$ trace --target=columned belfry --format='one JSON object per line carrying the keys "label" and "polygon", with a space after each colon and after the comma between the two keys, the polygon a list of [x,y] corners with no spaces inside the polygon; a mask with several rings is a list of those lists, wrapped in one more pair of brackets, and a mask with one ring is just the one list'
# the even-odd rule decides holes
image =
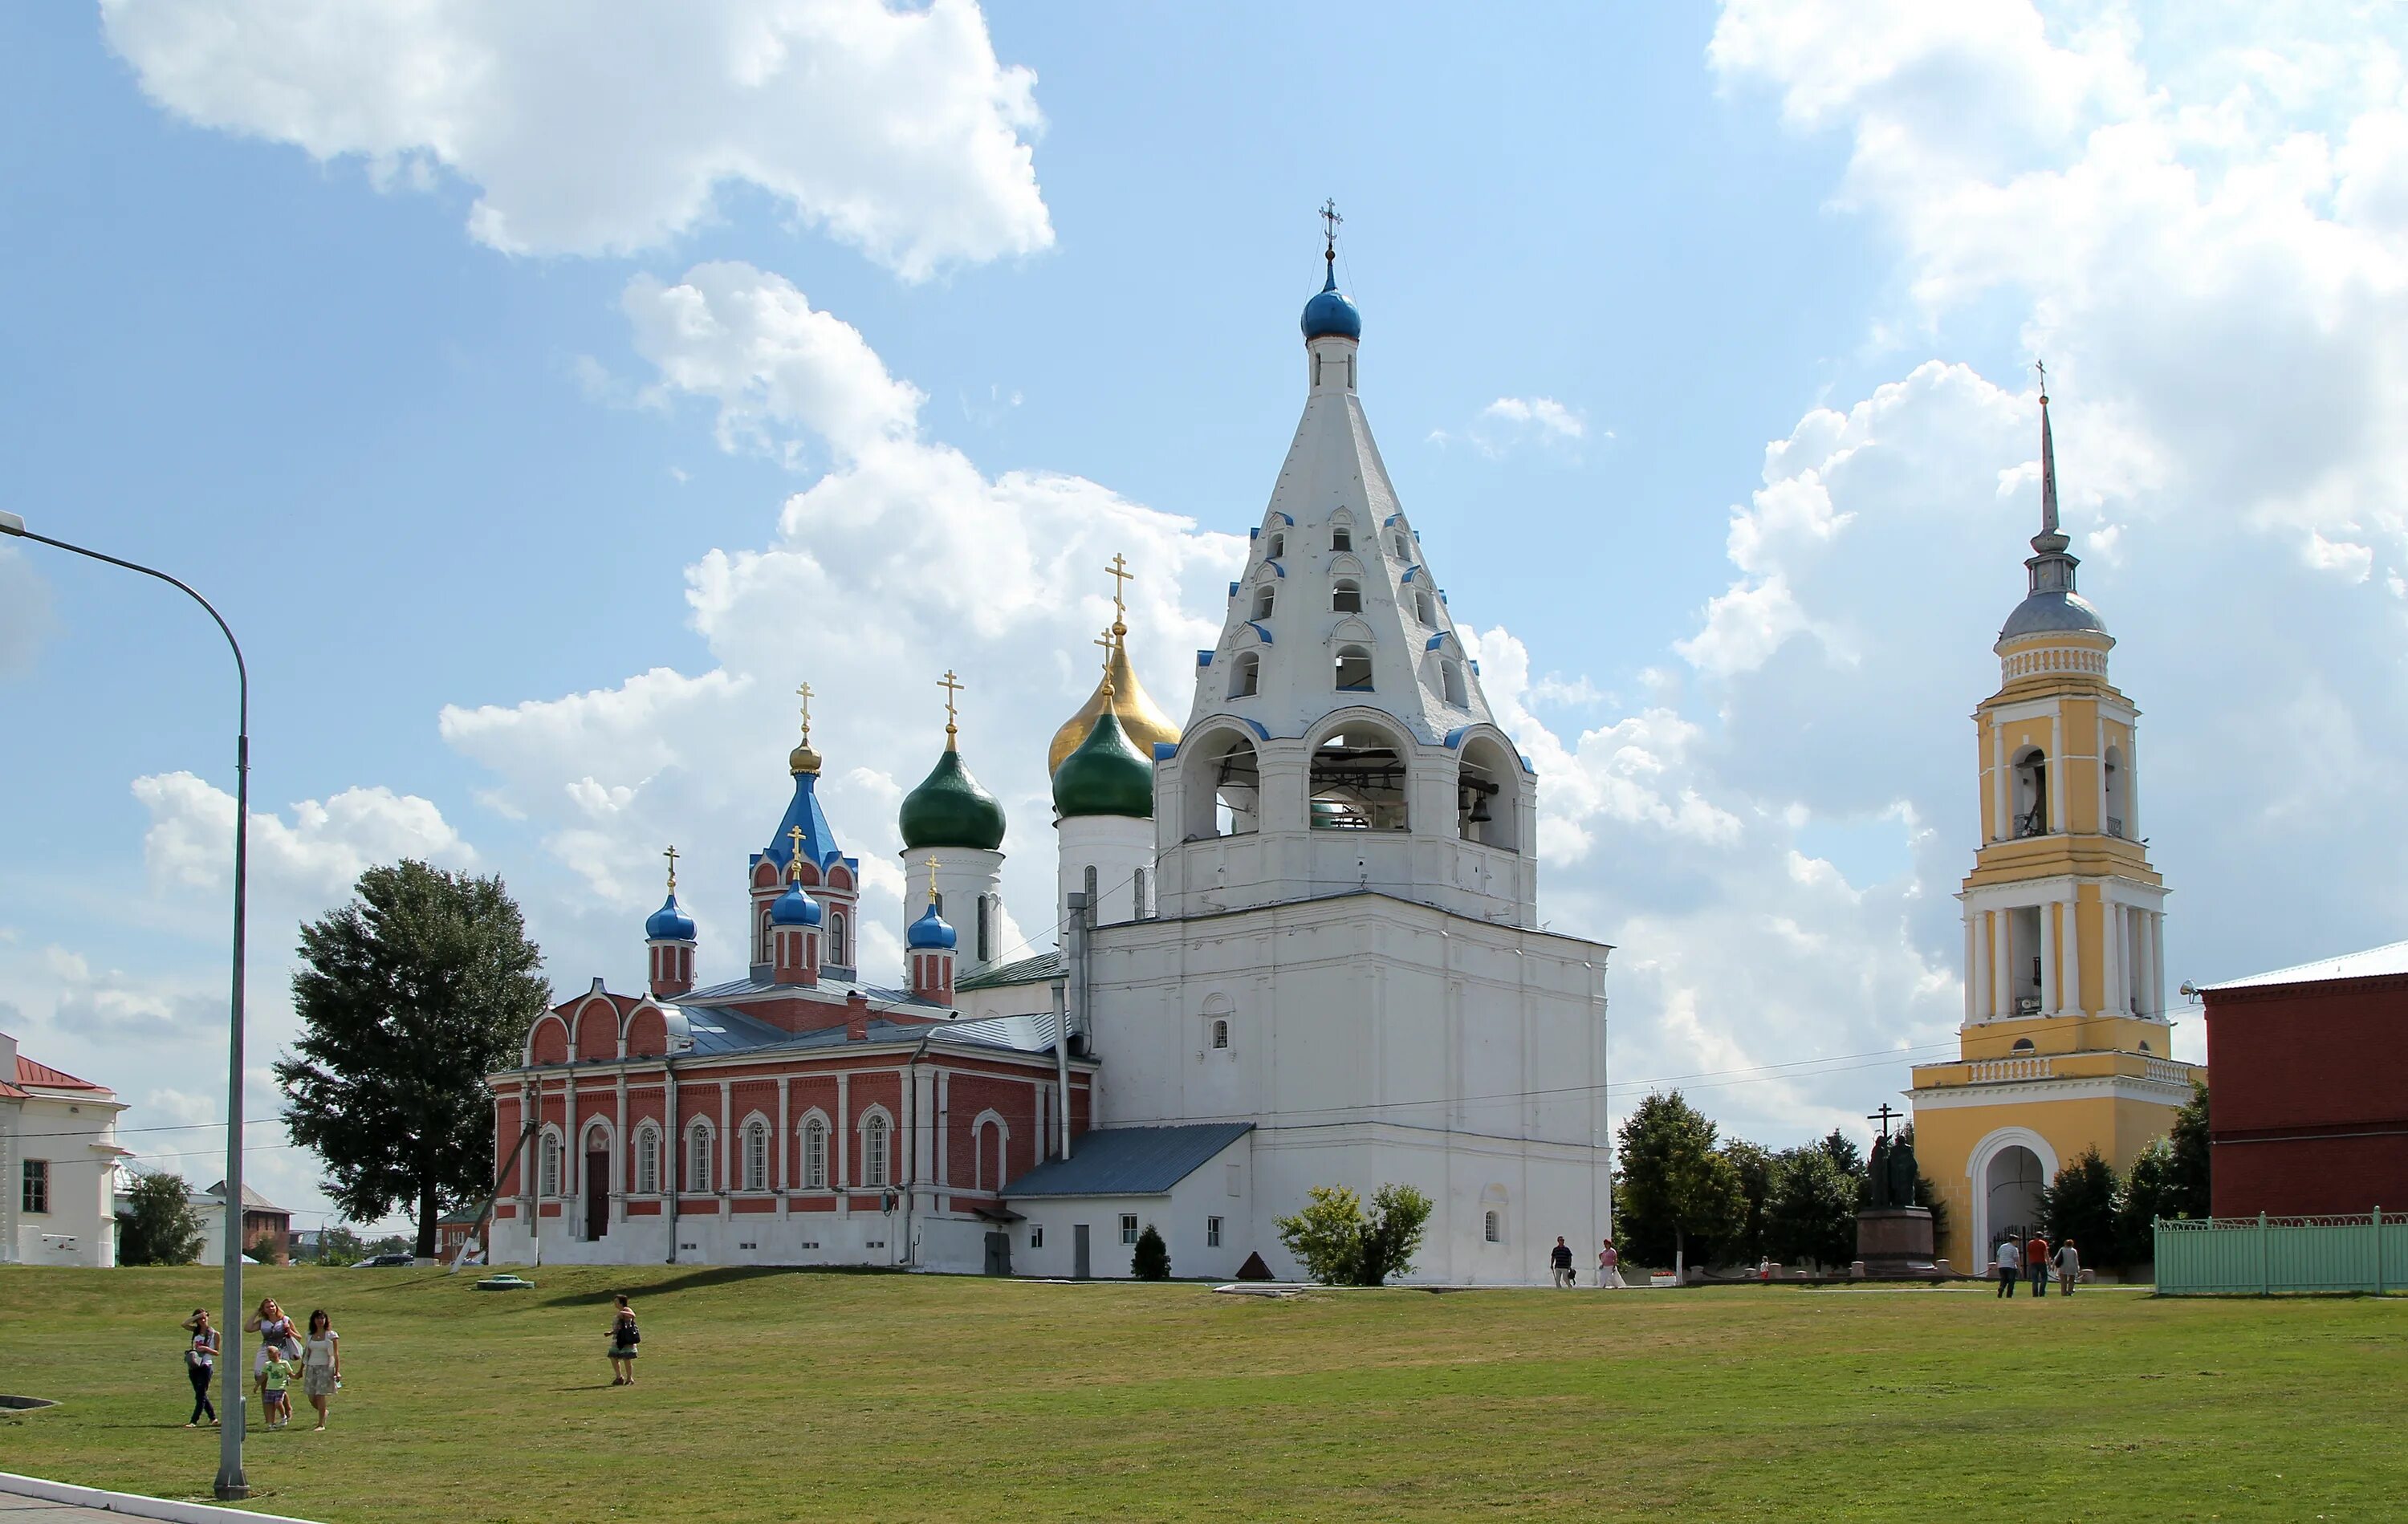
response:
{"label": "columned belfry", "polygon": [[2001,662],[2001,687],[1975,709],[1980,841],[1963,889],[1965,1015],[1957,1062],[1917,1066],[1912,1093],[1921,1168],[1951,1205],[1941,1253],[1956,1270],[1979,1269],[1997,1236],[2030,1222],[2040,1187],[2091,1146],[2120,1169],[2170,1125],[2194,1071],[2172,1061],[2162,970],[2165,885],[2145,854],[2136,707],[2108,678],[2113,640],[2099,611],[2076,591],[2077,562],[2060,527],[2052,424],[2042,372],[2040,534],[2030,540],[2027,596],[2009,616],[1993,648]]}

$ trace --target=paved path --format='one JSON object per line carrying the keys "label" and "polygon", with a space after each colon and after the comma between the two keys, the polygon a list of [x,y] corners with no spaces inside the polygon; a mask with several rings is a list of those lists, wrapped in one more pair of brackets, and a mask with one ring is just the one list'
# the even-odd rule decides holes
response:
{"label": "paved path", "polygon": [[128,1524],[135,1520],[180,1520],[190,1524],[216,1524],[220,1520],[237,1524],[304,1524],[280,1515],[240,1512],[211,1505],[160,1500],[79,1488],[65,1489],[87,1500],[82,1502],[58,1502],[28,1488],[52,1488],[59,1485],[15,1474],[0,1474],[0,1524]]}
{"label": "paved path", "polygon": [[0,1491],[0,1524],[84,1524],[88,1521],[104,1521],[108,1524],[126,1524],[128,1515],[105,1512],[73,1504],[54,1503],[13,1492]]}

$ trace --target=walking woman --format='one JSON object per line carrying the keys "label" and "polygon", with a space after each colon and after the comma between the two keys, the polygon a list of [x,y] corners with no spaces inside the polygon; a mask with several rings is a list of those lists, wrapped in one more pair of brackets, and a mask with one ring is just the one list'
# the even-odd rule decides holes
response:
{"label": "walking woman", "polygon": [[310,1312],[303,1352],[304,1390],[318,1417],[314,1431],[325,1431],[331,1397],[340,1385],[339,1336],[332,1330],[330,1314],[322,1308]]}
{"label": "walking woman", "polygon": [[266,1391],[266,1367],[272,1352],[291,1357],[299,1354],[299,1343],[294,1326],[275,1298],[263,1298],[253,1316],[244,1321],[244,1330],[261,1334],[261,1342],[254,1359],[254,1383],[264,1404]]}
{"label": "walking woman", "polygon": [[632,1386],[636,1381],[634,1362],[639,1353],[640,1332],[627,1297],[621,1294],[615,1298],[615,1309],[609,1337],[609,1356],[613,1372],[612,1386]]}
{"label": "walking woman", "polygon": [[212,1326],[207,1309],[197,1308],[181,1325],[191,1335],[185,1357],[187,1371],[194,1394],[194,1405],[186,1428],[196,1428],[205,1414],[213,1428],[219,1423],[218,1416],[210,1398],[209,1389],[221,1346],[220,1335]]}

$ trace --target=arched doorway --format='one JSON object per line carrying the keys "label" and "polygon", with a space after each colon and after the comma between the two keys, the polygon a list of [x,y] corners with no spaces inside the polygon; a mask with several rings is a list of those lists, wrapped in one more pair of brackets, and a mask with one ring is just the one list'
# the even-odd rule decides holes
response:
{"label": "arched doorway", "polygon": [[1990,1152],[1977,1183],[1982,1230],[1977,1243],[1986,1263],[1995,1262],[1998,1243],[2008,1236],[2020,1240],[2040,1229],[2042,1193],[2049,1179],[2048,1168],[2034,1148],[2021,1142],[2004,1140]]}

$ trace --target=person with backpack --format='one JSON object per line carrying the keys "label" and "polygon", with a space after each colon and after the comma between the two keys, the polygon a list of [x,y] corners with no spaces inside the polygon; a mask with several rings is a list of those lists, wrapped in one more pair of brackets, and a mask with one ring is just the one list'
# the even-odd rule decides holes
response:
{"label": "person with backpack", "polygon": [[615,1297],[615,1311],[610,1331],[609,1354],[613,1372],[612,1386],[633,1386],[636,1380],[634,1363],[639,1353],[640,1332],[627,1297],[623,1294]]}

